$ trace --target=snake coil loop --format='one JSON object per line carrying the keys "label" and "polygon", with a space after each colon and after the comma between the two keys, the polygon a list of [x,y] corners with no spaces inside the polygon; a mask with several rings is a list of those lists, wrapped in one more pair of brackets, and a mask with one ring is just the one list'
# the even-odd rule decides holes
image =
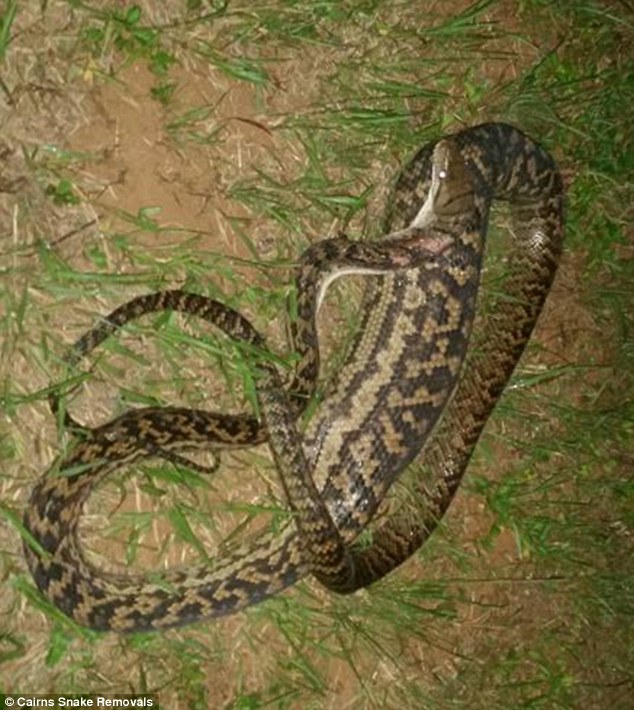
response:
{"label": "snake coil loop", "polygon": [[[265,425],[246,415],[227,416],[175,407],[135,410],[90,431],[56,467],[65,475],[44,475],[34,487],[23,521],[35,543],[25,543],[25,557],[38,588],[76,622],[97,629],[125,632],[167,628],[233,612],[272,596],[310,572],[337,591],[349,592],[378,580],[409,557],[429,536],[451,502],[481,432],[526,345],[555,275],[563,238],[563,185],[552,156],[518,129],[498,122],[468,128],[424,146],[404,169],[395,186],[386,221],[386,238],[375,243],[325,242],[308,250],[298,277],[300,308],[296,339],[304,353],[290,394],[283,391],[274,370],[265,365],[258,389]],[[160,576],[119,576],[96,570],[84,557],[78,541],[78,521],[85,501],[98,483],[124,463],[197,446],[244,446],[263,441],[268,434],[296,520],[277,535],[269,534],[213,564],[168,571]],[[334,276],[351,272],[367,273],[358,330],[341,369],[300,439],[296,419],[319,368],[314,312],[321,286]],[[260,348],[266,344],[246,319],[215,301],[177,290],[139,298],[119,308],[75,344],[66,360],[73,365],[127,321],[152,310],[173,309],[195,314]],[[513,246],[509,261],[508,292],[475,335],[476,347],[467,351],[475,309],[490,207],[494,200],[509,201],[513,220]],[[354,539],[368,525],[395,479],[418,457],[433,474],[431,483],[421,483],[417,519],[390,516],[373,534],[371,546],[356,550]]]}

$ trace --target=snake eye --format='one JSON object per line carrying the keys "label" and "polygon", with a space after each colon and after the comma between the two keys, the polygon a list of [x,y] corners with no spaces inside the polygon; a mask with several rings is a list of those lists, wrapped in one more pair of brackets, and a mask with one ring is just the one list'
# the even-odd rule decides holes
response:
{"label": "snake eye", "polygon": [[448,171],[444,169],[440,169],[438,174],[439,176],[439,178],[444,179],[448,177]]}

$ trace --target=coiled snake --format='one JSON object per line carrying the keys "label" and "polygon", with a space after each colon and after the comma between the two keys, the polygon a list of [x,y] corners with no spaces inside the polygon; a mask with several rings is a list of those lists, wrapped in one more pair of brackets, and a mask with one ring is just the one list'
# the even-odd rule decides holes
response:
{"label": "coiled snake", "polygon": [[[332,239],[307,251],[298,279],[300,307],[295,344],[304,353],[290,393],[283,390],[275,369],[265,358],[259,365],[258,395],[264,423],[244,415],[221,417],[212,413],[171,407],[135,410],[89,432],[62,461],[36,484],[23,520],[33,539],[24,543],[27,562],[39,589],[69,616],[88,627],[125,632],[166,628],[233,612],[271,596],[310,573],[335,591],[350,592],[379,579],[410,556],[429,536],[451,502],[482,429],[524,349],[551,284],[559,259],[563,234],[563,186],[551,155],[520,131],[505,124],[481,124],[424,146],[406,167],[397,182],[386,221],[389,236],[371,245]],[[170,455],[191,446],[248,445],[268,436],[296,519],[278,535],[272,533],[209,566],[167,571],[159,576],[117,576],[96,571],[84,558],[78,542],[77,524],[83,504],[100,480],[125,463],[152,455]],[[313,304],[333,277],[350,271],[367,273],[359,328],[338,375],[300,438],[295,420],[318,369]],[[463,367],[472,322],[491,201],[504,200],[511,204],[513,242],[506,293],[496,304]],[[169,308],[194,313],[230,330],[232,335],[264,350],[263,338],[240,315],[209,299],[177,291],[134,300],[109,316],[105,323],[76,343],[68,359],[74,363],[127,320],[148,311]],[[373,534],[371,544],[359,550],[351,543],[369,523],[393,481],[423,450],[423,464],[433,472],[432,484],[420,487],[418,518],[389,517]]]}

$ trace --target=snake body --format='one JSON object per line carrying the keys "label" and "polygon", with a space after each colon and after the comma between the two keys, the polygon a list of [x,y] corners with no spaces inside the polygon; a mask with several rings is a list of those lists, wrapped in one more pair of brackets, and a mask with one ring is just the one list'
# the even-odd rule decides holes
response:
{"label": "snake body", "polygon": [[[97,483],[120,465],[163,450],[177,450],[224,436],[217,418],[205,412],[174,408],[132,411],[92,431],[56,466],[64,475],[46,475],[35,485],[24,522],[34,541],[24,546],[28,563],[38,588],[75,621],[94,628],[127,631],[166,628],[232,612],[266,598],[311,573],[338,591],[352,591],[377,579],[404,560],[422,543],[450,502],[484,424],[525,345],[550,286],[560,252],[563,227],[561,178],[550,155],[528,137],[506,124],[484,124],[426,145],[405,169],[397,183],[386,230],[419,244],[426,259],[409,267],[407,259],[376,267],[380,275],[367,279],[360,327],[344,364],[316,415],[310,420],[299,445],[304,474],[299,487],[286,490],[299,519],[276,536],[270,534],[212,566],[167,571],[157,583],[146,577],[121,577],[98,572],[84,560],[77,538],[77,523],[84,502]],[[514,223],[511,297],[499,305],[485,329],[477,360],[460,375],[473,317],[489,210],[494,198],[511,201]],[[343,572],[337,561],[371,519],[393,480],[418,456],[445,406],[445,415],[424,450],[435,475],[435,486],[420,496],[428,505],[412,523],[391,519],[375,532],[372,545],[356,553]],[[258,390],[279,466],[293,468],[298,446],[291,408],[270,367]],[[261,425],[249,428],[250,417],[237,417],[224,427],[232,442],[245,443],[263,436]],[[236,336],[260,345],[259,335],[247,329]]]}

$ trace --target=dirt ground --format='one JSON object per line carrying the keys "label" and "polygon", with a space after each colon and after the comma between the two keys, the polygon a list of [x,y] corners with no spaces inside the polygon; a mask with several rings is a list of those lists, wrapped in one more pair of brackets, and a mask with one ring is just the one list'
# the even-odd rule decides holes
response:
{"label": "dirt ground", "polygon": [[[193,276],[204,281],[206,264],[221,254],[221,268],[212,276],[219,290],[236,298],[283,281],[289,272],[283,267],[271,277],[252,265],[253,260],[291,259],[302,246],[340,229],[338,219],[306,220],[303,240],[277,239],[277,223],[235,196],[249,181],[283,176],[288,185],[306,169],[306,149],[297,133],[278,130],[283,120],[315,110],[317,87],[331,69],[324,48],[304,46],[300,55],[270,57],[268,87],[233,79],[211,64],[182,55],[168,75],[176,88],[165,106],[151,95],[158,80],[144,61],[132,61],[111,77],[100,60],[76,61],[67,4],[53,1],[44,17],[34,9],[21,13],[3,81],[0,144],[0,250],[5,286],[12,291],[16,315],[3,334],[1,375],[7,391],[20,395],[2,413],[0,440],[8,464],[2,473],[2,501],[13,511],[23,510],[32,484],[58,455],[60,444],[43,392],[59,371],[56,357],[101,314],[149,288],[187,286]],[[133,692],[158,688],[166,707],[198,707],[176,676],[195,675],[210,707],[265,707],[231,702],[265,687],[274,698],[275,683],[294,678],[298,686],[325,683],[317,708],[369,708],[391,683],[454,686],[455,707],[470,707],[471,690],[463,685],[459,671],[469,662],[477,678],[480,660],[502,643],[512,658],[515,634],[524,647],[566,625],[566,633],[580,638],[578,665],[587,668],[589,682],[610,683],[609,672],[592,669],[586,633],[569,627],[567,588],[571,583],[552,573],[553,593],[544,593],[544,578],[510,526],[490,535],[497,518],[473,482],[458,496],[432,550],[409,562],[391,583],[396,594],[415,579],[443,580],[448,595],[442,624],[443,605],[429,602],[429,624],[396,641],[382,625],[387,653],[374,653],[360,630],[355,653],[325,651],[319,643],[329,636],[330,613],[353,618],[354,600],[335,608],[328,594],[307,582],[270,604],[269,611],[254,610],[203,626],[129,643],[111,635],[96,639],[51,630],[51,621],[22,590],[28,579],[16,526],[3,526],[0,565],[5,590],[0,596],[0,626],[6,626],[1,676],[3,692],[49,692],[62,686],[102,692]],[[122,399],[113,382],[135,395],[148,380],[161,400],[216,410],[224,388],[189,351],[184,361],[163,362],[148,327],[121,340],[143,360],[138,370],[128,371],[129,358],[113,354],[101,376],[87,382],[72,406],[91,426],[104,421],[136,400]],[[611,359],[604,326],[587,305],[581,280],[584,255],[567,253],[564,258],[523,372],[533,374],[593,359]],[[156,507],[156,498],[130,479],[116,481],[91,502],[85,532],[98,563],[125,569],[131,529],[124,515]],[[211,491],[171,489],[160,505],[203,503],[215,511],[238,501],[255,504],[280,498],[265,446],[253,453],[229,455]],[[489,427],[486,441],[474,460],[473,479],[513,467],[521,455],[514,440],[532,436],[530,426],[498,417]],[[166,518],[154,517],[146,530],[134,564],[145,569],[198,560],[198,551],[179,542]],[[395,156],[389,165],[378,159],[367,182],[379,185],[362,220],[372,222],[382,210],[383,197],[402,156]],[[195,533],[212,550],[244,516],[235,511],[213,531],[202,524]],[[540,397],[576,399],[571,387],[552,380],[538,387],[528,418],[540,410]],[[82,290],[79,275],[102,269],[118,277]],[[74,198],[53,200],[50,191],[71,171]],[[490,69],[500,84],[517,70],[518,58]],[[347,328],[336,302],[327,309],[328,329]],[[300,639],[293,621],[311,611],[312,630]],[[272,322],[269,331],[274,344],[284,343],[284,323]],[[113,538],[109,515],[123,515],[120,538]],[[188,259],[172,263],[170,253],[192,243]],[[69,41],[39,48],[48,34],[62,37],[66,28]],[[142,8],[158,22],[164,12],[148,1]],[[317,669],[295,667],[311,657]],[[263,461],[250,476],[254,456]],[[239,390],[230,406],[244,402]],[[182,377],[172,389],[174,371]],[[593,622],[577,618],[580,628]],[[515,16],[508,13],[509,33]]]}

